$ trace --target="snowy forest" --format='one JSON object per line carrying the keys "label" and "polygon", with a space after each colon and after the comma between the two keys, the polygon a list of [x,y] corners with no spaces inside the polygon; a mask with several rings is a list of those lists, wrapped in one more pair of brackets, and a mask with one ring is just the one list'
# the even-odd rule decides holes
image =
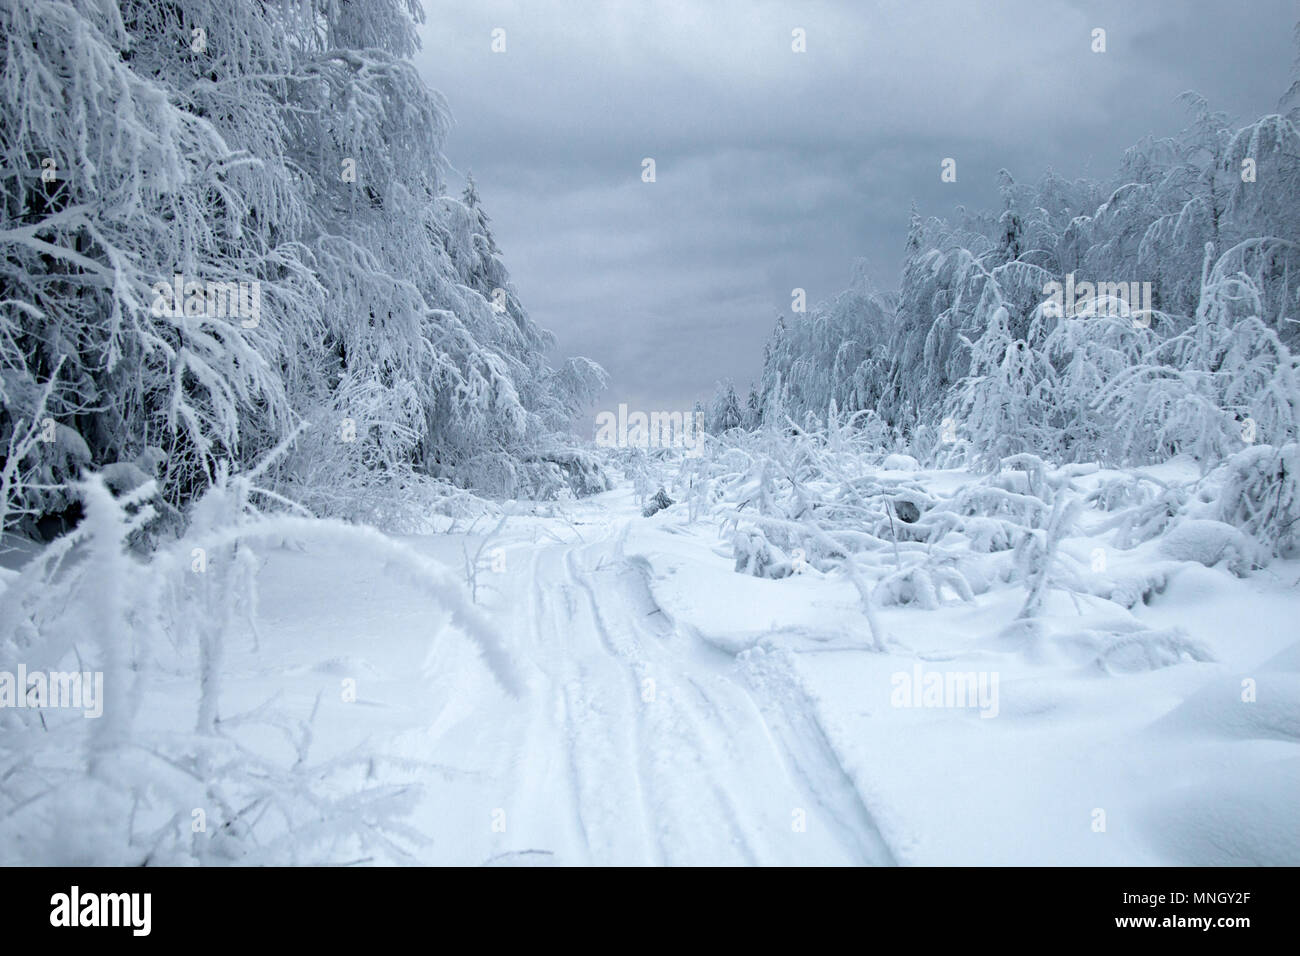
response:
{"label": "snowy forest", "polygon": [[1300,170],[1300,24],[1284,24],[1299,55],[1274,111],[1242,123],[1196,92],[1180,97],[1185,128],[1153,132],[1113,159],[1103,179],[1001,171],[997,205],[924,217],[913,202],[896,289],[880,288],[863,262],[833,299],[754,319],[766,341],[751,383],[703,381],[693,411],[644,413],[584,343],[552,334],[529,314],[476,181],[447,155],[453,108],[415,66],[426,14],[417,0],[0,0],[0,533],[0,861],[7,865],[607,865],[1300,865]]}

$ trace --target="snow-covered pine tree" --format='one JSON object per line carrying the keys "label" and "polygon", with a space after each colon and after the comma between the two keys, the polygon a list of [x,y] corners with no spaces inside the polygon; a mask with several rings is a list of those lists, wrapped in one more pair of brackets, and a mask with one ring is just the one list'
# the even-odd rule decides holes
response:
{"label": "snow-covered pine tree", "polygon": [[744,424],[744,416],[733,382],[729,379],[717,382],[708,420],[708,432],[715,434],[723,434]]}

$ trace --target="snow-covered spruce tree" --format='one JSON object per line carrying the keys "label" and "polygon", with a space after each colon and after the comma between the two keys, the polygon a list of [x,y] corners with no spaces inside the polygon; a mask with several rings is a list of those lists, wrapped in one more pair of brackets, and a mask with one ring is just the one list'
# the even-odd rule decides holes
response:
{"label": "snow-covered spruce tree", "polygon": [[751,384],[743,414],[743,427],[747,429],[759,428],[762,423],[762,401],[757,384]]}
{"label": "snow-covered spruce tree", "polygon": [[745,416],[736,393],[734,384],[730,379],[717,382],[706,429],[713,434],[721,434],[744,425]]}
{"label": "snow-covered spruce tree", "polygon": [[489,226],[490,219],[484,211],[472,173],[467,171],[466,184],[461,195],[461,204],[474,216],[475,222],[474,230],[476,250],[482,260],[500,253]]}

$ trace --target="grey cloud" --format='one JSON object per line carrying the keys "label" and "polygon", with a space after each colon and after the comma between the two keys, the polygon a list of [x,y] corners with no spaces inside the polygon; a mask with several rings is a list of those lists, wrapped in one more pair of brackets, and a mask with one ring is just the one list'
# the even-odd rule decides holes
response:
{"label": "grey cloud", "polygon": [[[623,400],[669,410],[709,396],[715,378],[733,377],[741,388],[757,373],[763,342],[796,285],[815,303],[845,287],[856,258],[867,257],[872,277],[886,289],[895,286],[911,201],[926,215],[950,215],[958,203],[977,209],[995,204],[998,169],[1031,181],[1051,167],[1062,176],[1109,175],[1127,146],[1147,132],[1174,132],[1187,118],[1174,99],[1185,88],[1199,89],[1216,107],[1242,118],[1270,111],[1288,83],[1295,9],[1290,0],[1258,0],[1242,10],[1204,0],[1084,3],[1065,0],[972,4],[965,0],[852,2],[597,3],[568,0],[430,4],[419,65],[426,80],[445,94],[457,119],[446,150],[457,170],[472,169],[522,299],[539,321],[557,333],[562,354],[587,354],[611,371],[610,408]],[[959,159],[958,183],[939,183],[939,161],[948,155]],[[1108,53],[1090,53],[1090,31],[1107,29]],[[807,30],[808,53],[790,52],[790,30]],[[507,53],[490,52],[490,31],[507,29]],[[644,156],[656,158],[658,182],[639,181]]]}

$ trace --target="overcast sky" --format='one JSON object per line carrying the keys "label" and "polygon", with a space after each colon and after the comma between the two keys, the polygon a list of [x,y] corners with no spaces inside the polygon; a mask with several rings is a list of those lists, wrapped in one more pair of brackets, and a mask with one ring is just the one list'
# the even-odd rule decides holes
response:
{"label": "overcast sky", "polygon": [[[733,377],[742,393],[761,365],[762,348],[778,312],[789,312],[792,288],[806,288],[810,306],[847,286],[855,260],[864,256],[878,286],[896,288],[911,201],[926,215],[948,216],[958,204],[985,209],[997,203],[996,173],[1006,167],[1017,180],[1036,180],[1048,167],[1067,177],[1111,174],[1126,147],[1146,133],[1174,133],[1186,123],[1176,94],[1193,88],[1238,120],[1273,111],[1291,73],[1297,0],[1022,0],[868,0],[833,2],[738,0],[591,2],[587,0],[425,0],[427,18],[417,62],[427,82],[447,97],[456,121],[445,150],[457,176],[471,169],[522,301],[535,319],[558,334],[561,355],[584,354],[606,367],[612,382],[599,407],[671,411],[708,399],[718,378]],[[940,162],[957,159],[957,183],[940,183]],[[1106,29],[1107,52],[1092,53],[1092,30]],[[657,182],[642,183],[642,159],[655,159]],[[791,51],[793,29],[805,29],[807,53]],[[505,30],[505,53],[492,52],[492,31]]]}

